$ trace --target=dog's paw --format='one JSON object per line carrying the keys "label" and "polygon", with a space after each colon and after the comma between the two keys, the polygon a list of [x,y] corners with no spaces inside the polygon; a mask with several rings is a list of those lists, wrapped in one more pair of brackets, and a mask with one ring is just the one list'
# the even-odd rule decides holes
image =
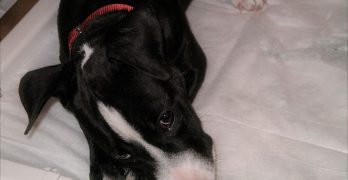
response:
{"label": "dog's paw", "polygon": [[233,0],[233,3],[235,7],[241,11],[245,10],[248,11],[254,11],[258,12],[262,10],[267,1],[268,0]]}

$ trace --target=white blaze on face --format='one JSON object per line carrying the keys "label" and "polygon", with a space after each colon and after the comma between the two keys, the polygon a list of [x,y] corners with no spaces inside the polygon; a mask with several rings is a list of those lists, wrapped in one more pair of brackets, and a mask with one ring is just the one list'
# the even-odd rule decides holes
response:
{"label": "white blaze on face", "polygon": [[90,58],[94,51],[88,44],[89,43],[85,43],[82,47],[82,50],[84,53],[85,54],[81,64],[81,68],[83,71],[83,68],[86,63]]}
{"label": "white blaze on face", "polygon": [[164,152],[160,149],[152,145],[145,141],[139,133],[112,107],[108,107],[104,104],[98,101],[98,107],[101,114],[109,125],[121,138],[127,142],[134,142],[140,145],[155,159],[157,163],[157,167],[156,178],[159,180],[215,180],[215,174],[214,168],[212,164],[195,153],[191,151],[187,151],[177,154],[171,155]]}

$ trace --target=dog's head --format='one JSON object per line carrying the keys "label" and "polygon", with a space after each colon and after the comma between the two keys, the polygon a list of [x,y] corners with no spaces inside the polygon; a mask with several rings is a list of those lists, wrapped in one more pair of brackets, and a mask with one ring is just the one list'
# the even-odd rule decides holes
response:
{"label": "dog's head", "polygon": [[[59,98],[64,106],[74,113],[87,137],[108,155],[100,163],[107,167],[107,174],[111,175],[116,168],[124,178],[167,179],[178,180],[192,179],[203,180],[214,179],[212,139],[202,130],[200,121],[192,107],[188,96],[185,78],[179,69],[173,64],[174,60],[168,54],[180,54],[181,46],[171,50],[166,49],[167,38],[163,33],[163,27],[151,8],[144,8],[130,13],[119,22],[112,23],[100,34],[89,33],[85,35],[84,40],[70,60],[58,65],[43,68],[29,72],[22,79],[20,85],[20,96],[29,116],[29,123],[26,133],[29,131],[45,103],[52,96]],[[176,38],[182,39],[181,35]]]}

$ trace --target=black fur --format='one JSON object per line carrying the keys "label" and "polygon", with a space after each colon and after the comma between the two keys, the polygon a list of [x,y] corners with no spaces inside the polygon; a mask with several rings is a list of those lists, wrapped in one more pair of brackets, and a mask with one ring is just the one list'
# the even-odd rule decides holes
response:
{"label": "black fur", "polygon": [[[97,107],[97,100],[118,110],[130,124],[136,128],[147,142],[169,153],[173,153],[190,149],[212,161],[212,140],[202,129],[200,121],[191,105],[203,80],[206,64],[205,57],[189,28],[184,12],[191,0],[61,0],[58,18],[58,25],[60,45],[60,58],[61,64],[43,68],[29,72],[21,79],[19,91],[22,102],[29,116],[29,124],[25,134],[28,133],[47,100],[51,97],[58,97],[65,108],[72,112],[77,119],[89,143],[91,164],[90,179],[101,180],[105,174],[116,179],[124,179],[130,171],[136,175],[137,179],[155,179],[156,163],[152,157],[140,146],[123,141],[109,126],[102,117]],[[67,45],[68,33],[86,18],[90,14],[97,9],[111,3],[124,3],[134,6],[134,10],[130,12],[117,12],[100,17],[92,21],[75,42],[70,53]],[[165,110],[171,110],[175,115],[176,121],[175,126],[171,132],[163,132],[158,124],[158,116]],[[85,53],[80,51],[82,44],[87,43],[94,49],[94,53],[81,70],[81,63]],[[126,154],[131,154],[131,158],[127,159],[119,158]]]}

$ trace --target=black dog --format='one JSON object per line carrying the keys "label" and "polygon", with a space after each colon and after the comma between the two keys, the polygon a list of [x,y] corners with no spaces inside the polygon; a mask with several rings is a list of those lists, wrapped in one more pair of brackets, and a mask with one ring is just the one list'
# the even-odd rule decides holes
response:
{"label": "black dog", "polygon": [[21,80],[19,90],[21,100],[29,116],[29,122],[25,135],[29,132],[44,105],[49,98],[54,97],[59,98],[63,106],[75,115],[88,141],[90,149],[90,179],[100,180],[104,177],[116,179],[206,180],[215,179],[212,140],[202,129],[200,121],[193,109],[191,104],[203,80],[206,66],[205,56],[190,30],[184,12],[191,0],[61,0],[58,18],[58,25],[60,44],[60,58],[61,64],[42,68],[27,73]]}

